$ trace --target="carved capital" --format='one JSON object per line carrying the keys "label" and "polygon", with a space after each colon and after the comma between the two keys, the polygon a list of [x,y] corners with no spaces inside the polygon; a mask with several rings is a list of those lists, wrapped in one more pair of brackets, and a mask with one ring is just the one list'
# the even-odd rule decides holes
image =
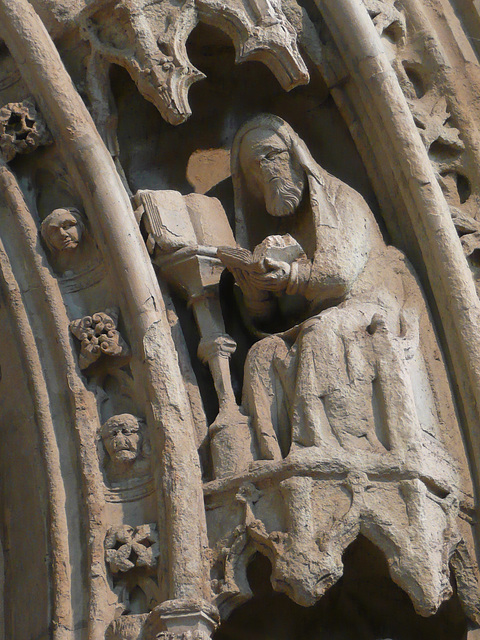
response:
{"label": "carved capital", "polygon": [[219,620],[219,615],[216,607],[205,601],[178,600],[166,601],[156,607],[151,613],[145,625],[144,632],[146,640],[208,640],[218,624]]}

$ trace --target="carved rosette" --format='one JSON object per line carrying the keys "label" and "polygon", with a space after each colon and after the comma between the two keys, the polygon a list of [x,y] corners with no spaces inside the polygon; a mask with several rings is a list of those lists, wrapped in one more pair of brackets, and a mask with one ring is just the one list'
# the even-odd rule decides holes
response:
{"label": "carved rosette", "polygon": [[0,149],[3,157],[6,162],[12,161],[17,154],[31,153],[40,146],[47,145],[52,143],[52,139],[40,114],[37,110],[32,99],[28,98],[21,102],[11,103],[4,106],[0,109]]}
{"label": "carved rosette", "polygon": [[135,528],[125,525],[110,528],[105,539],[105,553],[106,561],[109,566],[110,570],[113,574],[126,572],[136,568],[156,569],[159,553],[159,542],[156,524],[153,523],[139,526]]}
{"label": "carved rosette", "polygon": [[70,322],[70,331],[80,342],[79,366],[83,371],[96,362],[103,356],[109,356],[115,358],[125,357],[129,355],[130,351],[128,346],[117,329],[118,315],[118,311],[113,309],[108,309],[104,312],[98,312],[90,316],[86,316]]}
{"label": "carved rosette", "polygon": [[[125,637],[121,634],[128,628],[140,632],[149,612],[159,603],[160,597],[156,575],[159,555],[159,538],[156,523],[151,523],[134,527],[123,524],[109,528],[104,542],[106,563],[110,571],[112,587],[118,599],[117,612],[122,614],[120,618],[113,621],[107,633],[107,637]],[[142,593],[143,597],[139,604],[137,598],[138,592]]]}

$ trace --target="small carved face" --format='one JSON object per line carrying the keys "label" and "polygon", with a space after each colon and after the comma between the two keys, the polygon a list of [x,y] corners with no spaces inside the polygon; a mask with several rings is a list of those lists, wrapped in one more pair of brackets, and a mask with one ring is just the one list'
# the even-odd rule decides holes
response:
{"label": "small carved face", "polygon": [[129,419],[122,420],[118,418],[110,424],[107,422],[103,429],[102,438],[105,449],[113,463],[126,463],[135,461],[139,455],[141,442],[141,436],[139,422],[129,415]]}
{"label": "small carved face", "polygon": [[305,186],[305,174],[299,163],[292,155],[285,141],[271,130],[259,128],[253,130],[246,134],[241,143],[240,150],[240,163],[250,189],[263,195],[267,211],[271,216],[281,217],[293,214],[300,204]]}
{"label": "small carved face", "polygon": [[59,252],[67,252],[75,250],[80,243],[83,233],[83,229],[77,217],[70,211],[66,209],[57,209],[47,217],[42,225],[42,234],[45,240],[50,247]]}

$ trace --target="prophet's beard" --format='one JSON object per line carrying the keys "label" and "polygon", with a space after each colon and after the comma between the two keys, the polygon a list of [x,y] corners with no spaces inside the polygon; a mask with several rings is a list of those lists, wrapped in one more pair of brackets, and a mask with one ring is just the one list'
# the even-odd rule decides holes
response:
{"label": "prophet's beard", "polygon": [[301,202],[304,186],[303,180],[299,180],[297,184],[287,178],[274,178],[268,185],[265,195],[266,208],[269,214],[276,217],[282,217],[292,215],[296,210]]}

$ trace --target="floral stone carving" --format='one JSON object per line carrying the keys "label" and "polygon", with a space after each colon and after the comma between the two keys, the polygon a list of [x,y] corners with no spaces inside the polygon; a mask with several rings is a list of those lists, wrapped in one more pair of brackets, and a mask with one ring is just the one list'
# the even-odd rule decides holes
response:
{"label": "floral stone carving", "polygon": [[108,356],[114,358],[122,358],[128,356],[130,351],[128,346],[117,329],[118,315],[118,311],[114,309],[108,309],[104,312],[97,312],[90,316],[86,316],[73,321],[69,325],[71,333],[80,341],[79,365],[82,370],[86,369],[96,362],[103,356]]}
{"label": "floral stone carving", "polygon": [[30,153],[40,146],[51,144],[52,139],[41,116],[36,109],[34,103],[31,99],[26,99],[21,102],[9,103],[0,109],[0,148],[4,159],[7,162],[11,161],[18,153]]}
{"label": "floral stone carving", "polygon": [[125,525],[109,529],[105,540],[106,560],[112,573],[124,573],[133,569],[144,567],[150,569],[156,568],[159,553],[158,536],[156,524],[146,524],[135,528]]}
{"label": "floral stone carving", "polygon": [[[156,523],[151,523],[134,527],[123,525],[112,527],[108,530],[104,543],[105,549],[105,559],[112,575],[113,588],[125,613],[132,611],[136,613],[146,613],[154,608],[159,599],[158,588],[156,580],[156,572],[159,554],[159,539]],[[138,588],[142,591],[142,596],[138,602]]]}

